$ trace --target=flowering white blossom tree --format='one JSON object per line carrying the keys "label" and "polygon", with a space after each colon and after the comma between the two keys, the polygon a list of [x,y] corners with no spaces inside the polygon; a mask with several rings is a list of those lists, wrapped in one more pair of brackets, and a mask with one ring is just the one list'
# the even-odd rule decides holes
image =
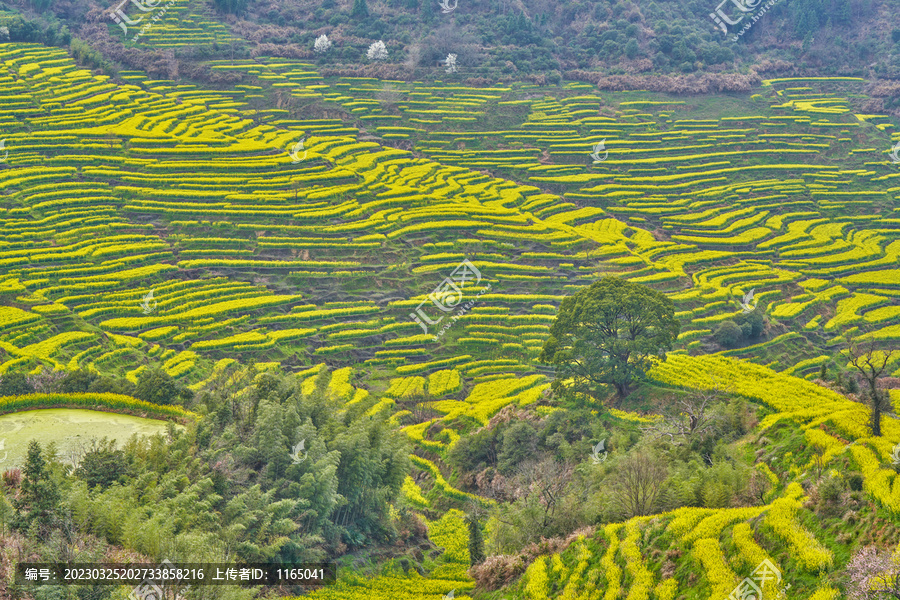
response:
{"label": "flowering white blossom tree", "polygon": [[447,73],[454,73],[458,71],[457,62],[457,54],[450,53],[447,57],[445,61],[447,67],[446,70]]}
{"label": "flowering white blossom tree", "polygon": [[892,600],[900,597],[900,552],[893,555],[888,551],[880,551],[871,545],[857,551],[847,565],[847,572],[850,577],[850,585],[847,597],[851,600]]}
{"label": "flowering white blossom tree", "polygon": [[332,47],[332,42],[328,39],[327,35],[324,34],[316,38],[314,46],[314,49],[316,53],[322,54],[328,51]]}
{"label": "flowering white blossom tree", "polygon": [[379,40],[379,41],[372,44],[369,48],[367,52],[367,56],[369,60],[385,60],[388,56],[388,52],[385,45],[383,41]]}

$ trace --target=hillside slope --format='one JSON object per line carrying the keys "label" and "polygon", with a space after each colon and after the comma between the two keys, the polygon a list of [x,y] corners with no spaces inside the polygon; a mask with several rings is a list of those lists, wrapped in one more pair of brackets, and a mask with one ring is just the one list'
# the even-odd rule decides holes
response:
{"label": "hillside slope", "polygon": [[[607,272],[670,292],[683,322],[681,341],[688,349],[718,349],[710,336],[720,322],[743,318],[737,302],[752,288],[770,319],[765,333],[757,323],[735,353],[808,373],[829,359],[827,349],[851,327],[871,329],[870,337],[896,341],[898,229],[892,183],[898,176],[887,156],[892,124],[880,116],[853,114],[847,99],[858,88],[854,81],[808,82],[772,82],[747,102],[708,98],[685,104],[641,92],[599,96],[575,84],[538,99],[521,98],[531,90],[325,81],[307,65],[292,62],[212,64],[211,69],[247,73],[247,81],[230,92],[214,92],[123,73],[121,85],[77,69],[60,50],[10,44],[4,52],[7,104],[4,228],[7,238],[3,292],[9,300],[3,346],[9,358],[0,369],[87,365],[134,379],[144,364],[162,364],[170,374],[196,384],[234,351],[295,368],[325,359],[339,365],[402,365],[401,375],[424,373],[443,365],[502,358],[504,368],[532,369],[561,297]],[[479,275],[462,286],[456,314],[427,298],[467,257]],[[287,109],[248,109],[289,92],[291,100],[342,119],[291,119]],[[600,141],[609,147],[603,161],[591,161],[590,153]],[[352,123],[368,128],[364,142]]]}
{"label": "hillside slope", "polygon": [[[189,63],[195,59],[270,56],[312,59],[314,38],[326,33],[335,45],[318,59],[320,67],[348,74],[379,73],[390,80],[441,76],[437,63],[456,53],[460,80],[480,78],[558,83],[561,73],[588,79],[611,74],[679,74],[756,73],[774,75],[855,75],[890,79],[900,76],[900,21],[886,0],[793,0],[789,2],[642,1],[552,2],[545,0],[492,0],[488,2],[423,0],[292,0],[270,4],[257,0],[176,0],[154,7],[152,25],[141,17],[147,12],[128,2],[114,22],[105,3],[64,0],[11,0],[5,6],[41,23],[56,23],[42,38],[38,27],[9,24],[12,40],[57,42],[56,32],[63,23],[77,37],[102,50],[106,56],[127,65],[164,72],[174,60],[186,61],[181,72],[190,71]],[[385,65],[365,67],[368,45],[382,39],[390,52]],[[668,88],[699,92],[703,85],[692,80]]]}
{"label": "hillside slope", "polygon": [[[396,81],[327,76],[313,64],[294,59],[209,60],[202,67],[235,82],[223,91],[126,70],[111,78],[80,68],[62,49],[18,42],[0,45],[0,137],[3,141],[0,268],[0,374],[43,377],[55,370],[98,372],[134,384],[157,368],[200,394],[228,396],[228,406],[206,421],[222,426],[222,443],[235,438],[224,422],[267,394],[279,401],[282,390],[264,371],[289,373],[298,405],[320,392],[339,407],[333,419],[383,420],[411,450],[411,469],[392,510],[422,516],[445,556],[400,559],[383,565],[381,576],[353,571],[341,585],[316,593],[323,598],[439,596],[456,589],[490,597],[467,570],[463,508],[491,513],[485,529],[504,557],[500,518],[518,505],[501,481],[503,459],[521,471],[530,450],[553,448],[572,467],[571,478],[593,494],[653,425],[681,393],[726,388],[730,436],[693,449],[698,479],[713,469],[755,471],[770,482],[756,501],[726,506],[727,490],[692,499],[673,511],[613,522],[595,493],[584,514],[605,526],[523,557],[524,579],[511,567],[510,592],[527,598],[627,593],[629,598],[723,597],[767,555],[802,597],[823,600],[844,586],[850,549],[870,541],[895,546],[900,480],[889,462],[900,435],[896,418],[886,417],[882,439],[867,436],[863,404],[806,379],[848,370],[836,349],[856,331],[889,347],[900,338],[900,231],[891,145],[898,141],[890,117],[864,112],[865,81],[848,78],[767,79],[750,93],[677,97],[648,92],[601,92],[579,81],[543,88],[527,83],[475,87],[453,82]],[[617,408],[591,401],[579,411],[546,394],[552,372],[536,360],[562,298],[608,273],[649,285],[673,298],[683,330],[676,351],[652,372],[653,382]],[[827,483],[875,533],[814,520],[827,508]],[[463,464],[453,449],[493,443],[494,468]],[[301,434],[293,429],[267,448],[266,460],[284,465]],[[221,500],[199,459],[182,483],[202,487],[210,507]],[[732,319],[743,335],[734,348],[724,349],[713,331]],[[609,438],[612,462],[594,471],[589,449]],[[256,434],[277,432],[276,400],[270,400]],[[355,532],[335,554],[387,535]],[[195,439],[181,438],[178,451],[195,456]],[[252,382],[231,397],[230,386],[242,377]],[[739,307],[755,289],[753,311]],[[663,456],[674,449],[647,443]]]}

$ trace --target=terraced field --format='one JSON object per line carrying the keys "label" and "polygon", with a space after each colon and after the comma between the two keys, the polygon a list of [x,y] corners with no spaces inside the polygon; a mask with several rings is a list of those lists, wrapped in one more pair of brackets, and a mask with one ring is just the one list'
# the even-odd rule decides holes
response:
{"label": "terraced field", "polygon": [[117,5],[113,21],[107,24],[112,35],[121,36],[130,45],[159,48],[165,50],[195,46],[224,44],[238,42],[222,23],[215,19],[214,12],[205,3],[194,0],[168,0],[164,3],[158,2],[153,5],[149,4],[139,7],[130,3]]}
{"label": "terraced field", "polygon": [[[754,95],[675,99],[643,92],[597,93],[584,83],[538,90],[528,85],[488,88],[321,77],[309,63],[278,59],[211,63],[211,69],[240,73],[245,83],[225,92],[124,73],[117,82],[78,68],[64,51],[28,44],[0,44],[0,135],[8,152],[1,170],[0,373],[82,368],[136,379],[141,371],[156,365],[196,390],[237,360],[252,356],[258,366],[295,372],[310,390],[325,369],[331,394],[374,415],[386,411],[414,444],[413,470],[403,489],[408,502],[425,510],[437,502],[493,504],[455,486],[443,460],[465,423],[484,425],[504,407],[536,405],[549,388],[551,371],[536,361],[562,297],[609,273],[662,290],[677,304],[682,325],[679,350],[652,372],[659,385],[705,390],[726,379],[734,391],[772,410],[761,429],[788,422],[826,450],[826,463],[843,457],[863,469],[865,491],[888,513],[900,514],[900,476],[884,465],[900,435],[897,419],[886,418],[883,438],[869,438],[862,406],[807,381],[853,327],[871,329],[864,337],[893,342],[900,338],[900,218],[890,146],[900,138],[886,118],[852,112],[863,85],[854,79],[769,80]],[[648,536],[664,535],[686,552],[675,568],[701,565],[700,597],[723,597],[765,557],[812,575],[835,566],[833,540],[814,540],[796,515],[804,496],[794,478],[811,466],[797,457],[771,476],[777,492],[753,509],[688,509],[608,526],[557,554],[531,562],[520,586],[527,598],[615,597],[627,581],[628,598],[678,598],[684,588],[641,554]],[[472,589],[460,515],[451,511],[429,526],[450,551],[425,578],[415,574],[344,583],[316,594],[325,599],[430,597]],[[772,323],[766,337],[725,353],[709,339],[716,325],[741,313],[738,303],[751,288]],[[470,273],[450,306],[433,293],[466,259]],[[837,593],[800,577],[801,597],[826,600]],[[301,110],[263,108],[275,97],[291,97]],[[768,542],[781,536],[792,550],[787,556],[768,552]],[[147,33],[166,43],[164,26]],[[642,417],[619,411],[622,421]]]}
{"label": "terraced field", "polygon": [[[687,348],[698,348],[717,323],[734,315],[737,299],[752,288],[772,318],[801,333],[775,342],[792,347],[784,367],[806,359],[813,370],[826,345],[847,327],[875,324],[874,338],[897,339],[898,221],[890,181],[898,175],[885,154],[890,124],[852,113],[837,92],[793,88],[796,82],[771,81],[751,100],[734,99],[729,110],[746,114],[718,119],[679,119],[679,112],[710,110],[678,101],[632,99],[637,93],[601,96],[561,89],[560,98],[522,101],[512,89],[468,90],[391,84],[397,104],[375,99],[385,84],[317,83],[303,63],[237,65],[263,83],[229,95],[144,80],[117,85],[77,69],[56,50],[8,44],[3,54],[6,102],[17,118],[4,128],[7,144],[4,291],[24,301],[5,316],[3,341],[9,358],[0,368],[93,365],[112,370],[139,357],[162,362],[171,374],[199,382],[229,350],[252,351],[267,359],[307,366],[318,358],[390,366],[457,356],[506,357],[530,368],[560,297],[602,273],[619,273],[666,290],[679,305]],[[492,288],[436,345],[408,314],[467,255]],[[282,119],[278,111],[241,113],[254,92],[285,85],[293,95],[340,104],[352,120],[398,123],[374,127],[387,144],[409,137],[413,153],[367,141],[343,120]],[[481,131],[471,126],[491,110],[523,121],[508,131]],[[591,164],[591,147],[603,139],[608,159]],[[824,90],[852,88],[854,81],[810,82]],[[144,316],[140,302],[153,289],[155,310]],[[295,163],[288,150],[303,139],[305,158]],[[492,326],[526,334],[504,339]]]}

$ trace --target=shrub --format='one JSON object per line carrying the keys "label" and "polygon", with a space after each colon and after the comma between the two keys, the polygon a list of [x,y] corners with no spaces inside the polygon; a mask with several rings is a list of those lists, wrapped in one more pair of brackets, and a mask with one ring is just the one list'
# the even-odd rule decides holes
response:
{"label": "shrub", "polygon": [[93,69],[101,69],[107,74],[111,74],[115,71],[112,66],[103,56],[100,52],[93,48],[86,42],[78,38],[72,38],[70,48],[73,57],[78,64]]}
{"label": "shrub", "polygon": [[0,379],[0,396],[16,396],[30,394],[35,391],[33,386],[25,373],[15,372],[13,373],[4,373]]}
{"label": "shrub", "polygon": [[[761,335],[765,328],[765,308],[762,306],[757,306],[757,309],[745,315],[741,315],[737,318],[737,322],[742,328],[746,337],[757,337]],[[745,325],[749,325],[748,329],[744,330]]]}
{"label": "shrub", "polygon": [[142,371],[139,376],[137,385],[135,389],[135,396],[146,403],[161,405],[176,404],[179,399],[183,400],[192,398],[193,394],[189,389],[179,384],[166,372],[156,369]]}
{"label": "shrub", "polygon": [[724,347],[729,348],[735,347],[740,342],[744,335],[741,327],[732,320],[727,320],[720,323],[713,334],[714,340]]}
{"label": "shrub", "polygon": [[59,383],[59,392],[64,393],[84,393],[89,391],[92,385],[98,378],[97,374],[90,371],[78,369],[79,370],[69,371]]}
{"label": "shrub", "polygon": [[506,429],[503,434],[501,450],[498,456],[499,469],[503,473],[507,474],[511,473],[517,464],[526,459],[533,456],[536,450],[536,443],[537,433],[533,426],[526,422],[518,422]]}
{"label": "shrub", "polygon": [[18,487],[21,481],[22,475],[20,468],[12,468],[8,469],[2,473],[2,480],[3,484],[7,487],[12,488]]}
{"label": "shrub", "polygon": [[104,489],[117,482],[124,483],[124,478],[128,471],[124,452],[115,448],[115,441],[104,438],[100,440],[92,440],[91,448],[86,452],[75,472],[76,476],[86,481],[89,487],[99,486]]}
{"label": "shrub", "polygon": [[478,588],[494,590],[501,588],[520,576],[525,572],[525,563],[520,555],[495,555],[489,557],[483,562],[471,568],[468,573],[475,579]]}
{"label": "shrub", "polygon": [[829,477],[817,488],[818,496],[818,507],[819,511],[825,514],[835,514],[840,508],[840,501],[843,491],[843,487],[839,479],[833,477]]}

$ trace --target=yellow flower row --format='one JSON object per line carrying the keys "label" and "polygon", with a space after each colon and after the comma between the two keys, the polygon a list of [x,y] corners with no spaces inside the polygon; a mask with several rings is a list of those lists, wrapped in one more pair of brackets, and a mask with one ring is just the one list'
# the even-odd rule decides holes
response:
{"label": "yellow flower row", "polygon": [[622,540],[621,551],[626,563],[626,567],[632,577],[632,581],[628,596],[628,600],[649,600],[651,590],[654,583],[653,573],[647,568],[638,546],[641,533],[639,519],[632,519],[625,523],[626,537]]}
{"label": "yellow flower row", "polygon": [[774,500],[763,522],[770,527],[776,536],[780,537],[788,543],[791,555],[803,569],[809,572],[821,571],[833,565],[833,554],[824,546],[807,530],[796,521],[796,511],[801,505],[799,500],[789,497],[785,497]]}
{"label": "yellow flower row", "polygon": [[199,415],[177,406],[166,406],[149,403],[124,395],[108,393],[44,394],[37,393],[18,396],[0,396],[0,414],[45,408],[65,407],[73,408],[120,410],[155,417],[181,419],[199,419]]}
{"label": "yellow flower row", "polygon": [[421,490],[419,487],[411,477],[407,475],[401,488],[401,492],[405,500],[413,506],[419,508],[428,508],[430,505],[427,499],[421,494]]}
{"label": "yellow flower row", "polygon": [[526,600],[548,600],[549,586],[549,579],[547,571],[547,560],[544,556],[540,556],[531,563],[523,576],[523,580],[525,583],[524,592]]}
{"label": "yellow flower row", "polygon": [[425,391],[425,378],[417,376],[411,376],[409,377],[392,379],[390,387],[384,392],[386,396],[397,398],[405,398],[424,395]]}
{"label": "yellow flower row", "polygon": [[603,600],[617,600],[621,589],[621,580],[622,572],[620,567],[615,561],[615,555],[618,550],[619,544],[618,532],[622,529],[623,524],[608,524],[603,530],[610,543],[605,554],[601,559],[601,565],[606,573],[607,587]]}
{"label": "yellow flower row", "polygon": [[439,397],[459,390],[461,386],[461,379],[459,371],[455,369],[448,369],[435,372],[428,376],[428,393],[435,397]]}
{"label": "yellow flower row", "polygon": [[[767,560],[774,565],[775,561],[768,555],[762,547],[758,545],[754,538],[752,529],[748,523],[738,523],[733,529],[732,538],[738,551],[737,560],[749,568],[753,568]],[[777,593],[777,582],[773,579],[768,579],[764,582],[763,589],[764,597],[774,597]]]}
{"label": "yellow flower row", "polygon": [[712,589],[711,598],[727,598],[731,592],[739,583],[738,577],[729,566],[721,550],[718,539],[705,538],[694,542],[692,555],[703,565],[706,577]]}

